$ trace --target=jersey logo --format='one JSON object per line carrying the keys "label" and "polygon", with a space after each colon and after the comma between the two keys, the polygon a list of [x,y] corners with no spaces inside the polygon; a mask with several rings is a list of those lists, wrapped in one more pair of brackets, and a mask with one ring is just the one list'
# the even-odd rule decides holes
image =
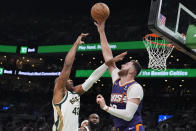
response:
{"label": "jersey logo", "polygon": [[127,90],[129,86],[127,84],[124,88],[125,92]]}
{"label": "jersey logo", "polygon": [[74,104],[74,103],[79,101],[79,97],[72,97],[74,98],[70,99],[70,103],[73,104]]}
{"label": "jersey logo", "polygon": [[123,92],[122,94],[120,93],[112,93],[111,96],[111,102],[116,103],[126,103],[127,99],[126,97],[126,93]]}
{"label": "jersey logo", "polygon": [[119,93],[112,93],[111,96],[111,102],[120,103],[121,103],[123,95]]}

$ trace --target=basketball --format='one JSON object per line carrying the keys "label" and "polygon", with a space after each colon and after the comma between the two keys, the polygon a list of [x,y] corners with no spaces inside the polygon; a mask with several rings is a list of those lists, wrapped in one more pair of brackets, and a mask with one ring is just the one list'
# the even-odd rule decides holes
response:
{"label": "basketball", "polygon": [[108,6],[104,3],[97,3],[93,5],[91,9],[91,15],[93,19],[99,23],[106,21],[109,16],[110,12],[110,10]]}

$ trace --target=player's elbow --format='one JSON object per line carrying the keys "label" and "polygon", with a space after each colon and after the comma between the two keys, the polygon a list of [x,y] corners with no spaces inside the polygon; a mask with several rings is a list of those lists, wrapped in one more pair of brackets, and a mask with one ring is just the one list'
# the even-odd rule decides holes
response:
{"label": "player's elbow", "polygon": [[73,65],[70,63],[64,63],[64,67],[65,69],[71,67]]}
{"label": "player's elbow", "polygon": [[124,118],[125,121],[131,121],[133,117],[133,115],[126,115]]}

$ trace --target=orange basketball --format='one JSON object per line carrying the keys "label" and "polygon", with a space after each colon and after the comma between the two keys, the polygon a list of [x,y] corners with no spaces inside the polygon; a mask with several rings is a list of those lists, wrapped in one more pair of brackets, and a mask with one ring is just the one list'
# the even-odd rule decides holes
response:
{"label": "orange basketball", "polygon": [[93,5],[91,9],[91,15],[94,20],[100,23],[104,21],[106,21],[109,16],[110,12],[109,7],[104,3],[97,3]]}

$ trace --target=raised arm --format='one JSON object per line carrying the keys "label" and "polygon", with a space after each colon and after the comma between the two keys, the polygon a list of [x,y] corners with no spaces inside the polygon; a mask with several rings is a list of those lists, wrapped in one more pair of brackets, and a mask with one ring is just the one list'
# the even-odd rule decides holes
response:
{"label": "raised arm", "polygon": [[82,94],[90,89],[97,80],[104,74],[108,67],[110,67],[110,65],[114,65],[112,64],[121,60],[123,60],[123,59],[127,53],[128,52],[123,52],[125,53],[122,53],[107,61],[99,67],[93,71],[93,72],[89,77],[83,84],[79,85],[75,88],[74,87],[74,91],[81,95]]}
{"label": "raised arm", "polygon": [[[113,58],[113,55],[111,50],[109,46],[109,44],[106,37],[105,30],[105,22],[99,23],[94,22],[94,23],[97,27],[100,37],[101,46],[102,50],[102,52],[105,62]],[[111,75],[112,72],[116,67],[115,63],[111,65],[108,67],[108,69]]]}
{"label": "raised arm", "polygon": [[75,43],[74,43],[72,47],[66,56],[64,61],[64,65],[60,75],[55,81],[55,84],[53,96],[53,104],[56,104],[60,102],[64,96],[67,91],[65,87],[66,85],[66,83],[69,78],[71,70],[75,57],[75,56],[77,49],[78,45],[84,43],[81,39],[89,34],[86,34],[82,33],[77,39]]}

